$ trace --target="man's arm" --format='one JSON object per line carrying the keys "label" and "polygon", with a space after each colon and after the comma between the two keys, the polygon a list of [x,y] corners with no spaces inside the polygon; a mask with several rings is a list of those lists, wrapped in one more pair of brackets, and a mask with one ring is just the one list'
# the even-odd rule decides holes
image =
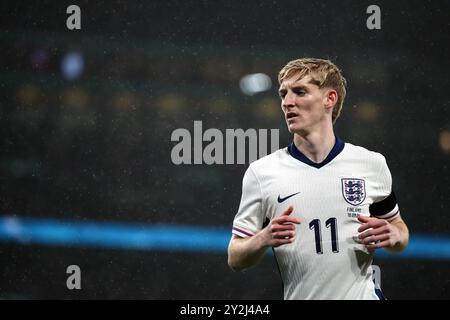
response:
{"label": "man's arm", "polygon": [[262,232],[264,231],[260,231],[259,233],[251,237],[243,238],[233,235],[228,247],[228,264],[230,268],[234,271],[240,271],[256,265],[262,258],[267,248],[263,239]]}
{"label": "man's arm", "polygon": [[386,251],[394,253],[401,252],[407,247],[409,239],[409,231],[404,221],[398,216],[389,222],[383,219],[360,216],[357,219],[364,224],[357,231],[362,232],[359,236],[361,242],[369,248],[384,248]]}
{"label": "man's arm", "polygon": [[235,235],[233,235],[230,241],[228,249],[228,264],[233,271],[240,271],[256,265],[262,258],[267,248],[271,246],[276,247],[291,243],[295,240],[295,226],[292,224],[299,224],[300,220],[289,215],[293,212],[293,207],[290,207],[278,217],[274,219],[263,229],[253,236],[246,238],[241,238]]}
{"label": "man's arm", "polygon": [[398,231],[398,241],[395,245],[390,247],[386,247],[385,250],[394,253],[403,251],[407,247],[409,240],[409,231],[405,223],[401,218],[402,217],[398,217],[396,218],[390,222],[392,226],[396,227]]}

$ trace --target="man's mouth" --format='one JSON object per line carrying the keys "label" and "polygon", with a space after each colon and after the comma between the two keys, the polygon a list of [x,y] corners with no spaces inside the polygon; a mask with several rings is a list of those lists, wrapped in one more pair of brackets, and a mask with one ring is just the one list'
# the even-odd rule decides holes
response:
{"label": "man's mouth", "polygon": [[298,114],[294,112],[288,112],[286,115],[286,119],[288,120],[298,116]]}

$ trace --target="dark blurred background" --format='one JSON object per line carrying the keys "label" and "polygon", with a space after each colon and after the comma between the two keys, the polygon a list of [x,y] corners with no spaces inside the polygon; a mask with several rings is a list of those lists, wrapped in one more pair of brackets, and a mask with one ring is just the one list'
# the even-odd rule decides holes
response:
{"label": "dark blurred background", "polygon": [[[288,60],[308,56],[331,59],[342,68],[348,82],[348,93],[342,114],[335,127],[336,133],[346,141],[383,153],[390,167],[403,216],[410,229],[413,245],[409,254],[395,256],[380,253],[374,262],[381,267],[382,288],[389,299],[446,299],[450,297],[450,174],[449,23],[450,1],[297,1],[75,1],[3,1],[0,5],[0,215],[2,227],[0,237],[0,299],[80,298],[85,299],[283,299],[281,282],[273,257],[269,254],[260,265],[243,273],[233,273],[227,266],[226,244],[210,250],[171,249],[167,247],[131,248],[58,242],[58,237],[43,243],[24,233],[26,220],[64,222],[70,227],[83,223],[95,223],[99,227],[112,223],[136,226],[182,226],[229,231],[240,200],[242,177],[248,165],[174,165],[171,160],[171,134],[175,129],[185,128],[193,134],[194,120],[202,121],[203,128],[280,129],[280,147],[286,146],[291,138],[286,130],[277,93],[277,72]],[[240,89],[240,78],[253,73],[263,73],[271,77],[272,87],[249,96]],[[82,269],[82,290],[66,289],[66,268],[74,263]],[[81,30],[68,30],[66,7],[76,3],[81,9]],[[381,30],[368,30],[366,8],[373,3],[381,8]]]}

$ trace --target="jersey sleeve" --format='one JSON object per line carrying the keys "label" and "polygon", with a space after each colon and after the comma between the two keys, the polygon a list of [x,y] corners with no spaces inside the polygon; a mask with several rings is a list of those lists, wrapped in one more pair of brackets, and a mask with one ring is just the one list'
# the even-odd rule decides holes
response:
{"label": "jersey sleeve", "polygon": [[384,156],[380,155],[382,157],[381,162],[381,166],[377,178],[377,182],[375,188],[375,198],[374,202],[370,205],[369,210],[372,216],[390,221],[400,216],[400,212],[396,197],[392,185],[392,177]]}
{"label": "jersey sleeve", "polygon": [[262,193],[260,184],[256,175],[251,166],[250,166],[245,173],[242,185],[242,195],[238,211],[234,219],[232,233],[240,237],[247,237],[252,236],[258,232],[262,227],[265,220],[265,216],[262,209]]}

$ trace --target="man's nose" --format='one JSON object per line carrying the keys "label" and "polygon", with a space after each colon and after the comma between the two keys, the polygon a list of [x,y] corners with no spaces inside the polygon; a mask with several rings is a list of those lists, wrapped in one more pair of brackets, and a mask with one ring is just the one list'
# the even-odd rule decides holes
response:
{"label": "man's nose", "polygon": [[288,92],[285,96],[283,100],[283,107],[287,108],[295,105],[295,98],[293,93]]}

